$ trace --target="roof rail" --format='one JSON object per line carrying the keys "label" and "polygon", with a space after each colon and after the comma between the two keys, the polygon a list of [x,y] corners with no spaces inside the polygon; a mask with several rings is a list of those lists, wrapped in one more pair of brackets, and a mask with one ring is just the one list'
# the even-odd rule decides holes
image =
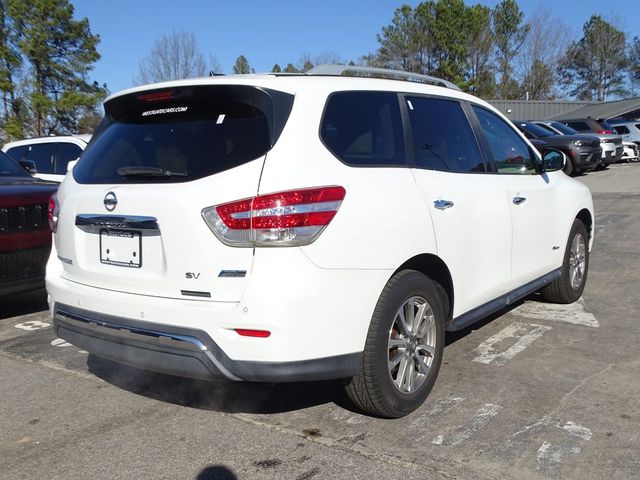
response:
{"label": "roof rail", "polygon": [[316,66],[305,73],[309,75],[344,76],[363,77],[380,78],[429,84],[457,90],[461,90],[458,86],[451,82],[446,80],[431,76],[398,70],[370,67],[366,67],[347,65],[334,65],[329,64]]}

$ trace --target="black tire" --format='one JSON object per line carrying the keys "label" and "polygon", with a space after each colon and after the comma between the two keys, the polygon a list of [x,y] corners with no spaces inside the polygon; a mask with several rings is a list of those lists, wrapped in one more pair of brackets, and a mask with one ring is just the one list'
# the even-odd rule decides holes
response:
{"label": "black tire", "polygon": [[[448,299],[443,288],[423,274],[413,270],[404,270],[394,275],[388,282],[381,294],[373,314],[358,374],[348,381],[345,391],[357,408],[371,415],[386,418],[398,418],[413,412],[423,403],[434,386],[441,363],[444,349],[445,314],[448,310]],[[421,356],[413,343],[413,350],[407,335],[407,339],[398,333],[396,318],[405,304],[410,304],[413,310],[414,301],[420,302],[424,299],[433,316],[433,322],[429,323],[430,339],[435,343],[432,355],[421,357],[431,362],[427,373],[420,373],[420,366],[415,358]],[[419,385],[414,392],[407,393],[403,392],[394,383],[400,376],[399,366],[394,381],[389,364],[390,352],[398,358],[404,355],[407,359],[407,371],[409,376],[417,375],[422,383],[414,381]],[[407,345],[393,349],[388,345],[392,337],[399,342],[404,341]],[[418,322],[416,330],[420,330],[419,326],[429,310],[425,310],[425,313]]]}
{"label": "black tire", "polygon": [[[589,264],[589,252],[588,248],[589,240],[587,229],[580,219],[576,219],[572,226],[568,241],[566,246],[561,276],[541,290],[542,295],[545,300],[554,303],[567,304],[575,302],[581,297],[586,283]],[[575,262],[576,258],[572,253],[572,246],[576,237],[581,237],[584,244],[584,265],[582,271],[582,276],[578,285],[572,284],[571,271],[571,265]]]}

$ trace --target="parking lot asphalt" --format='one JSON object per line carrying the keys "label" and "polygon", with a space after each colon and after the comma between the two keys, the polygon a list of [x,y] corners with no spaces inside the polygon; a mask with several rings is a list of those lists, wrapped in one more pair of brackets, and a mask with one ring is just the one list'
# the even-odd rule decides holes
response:
{"label": "parking lot asphalt", "polygon": [[638,288],[640,275],[640,164],[622,164],[578,178],[593,189],[596,212],[596,237],[586,289],[580,302],[566,306],[544,304],[532,297],[457,334],[448,336],[443,365],[436,386],[425,404],[413,414],[400,420],[380,420],[355,413],[336,382],[280,385],[234,384],[207,384],[133,370],[91,356],[53,336],[43,291],[0,301],[0,477],[4,479],[127,479],[131,478],[240,479],[504,479],[636,479],[640,470],[640,329]]}

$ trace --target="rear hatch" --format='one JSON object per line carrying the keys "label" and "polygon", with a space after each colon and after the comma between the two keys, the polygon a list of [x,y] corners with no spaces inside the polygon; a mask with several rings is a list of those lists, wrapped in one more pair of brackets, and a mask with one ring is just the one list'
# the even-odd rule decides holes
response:
{"label": "rear hatch", "polygon": [[277,140],[285,124],[293,102],[293,96],[282,92],[245,85],[189,85],[134,92],[108,100],[105,106],[105,118],[92,142],[59,191],[60,212],[56,243],[57,252],[63,266],[62,276],[70,281],[105,289],[153,296],[214,301],[240,301],[251,271],[254,249],[228,247],[217,239],[202,218],[202,210],[207,207],[252,196],[257,193],[264,159]]}

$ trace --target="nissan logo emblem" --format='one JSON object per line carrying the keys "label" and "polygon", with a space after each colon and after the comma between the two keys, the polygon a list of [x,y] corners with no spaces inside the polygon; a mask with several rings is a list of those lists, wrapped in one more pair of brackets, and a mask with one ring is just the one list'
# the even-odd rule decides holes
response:
{"label": "nissan logo emblem", "polygon": [[105,207],[107,211],[111,212],[112,211],[116,208],[118,201],[116,196],[114,192],[108,192],[105,197],[103,201]]}

